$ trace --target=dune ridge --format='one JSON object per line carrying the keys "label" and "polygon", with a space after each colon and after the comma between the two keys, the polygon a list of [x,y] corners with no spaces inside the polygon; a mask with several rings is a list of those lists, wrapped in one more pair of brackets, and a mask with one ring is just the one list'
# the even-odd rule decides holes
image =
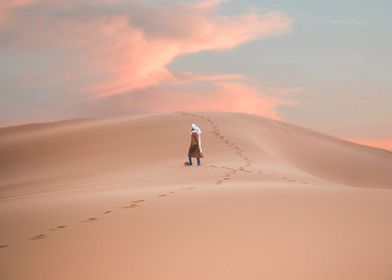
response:
{"label": "dune ridge", "polygon": [[[73,176],[86,176],[104,170],[105,172],[148,164],[153,160],[159,159],[164,161],[183,160],[188,140],[184,131],[188,131],[189,121],[179,118],[174,114],[157,114],[151,115],[123,117],[107,119],[92,119],[74,120],[14,127],[0,129],[0,163],[3,167],[0,172],[2,183],[0,187],[29,184],[38,179],[40,185],[44,179],[69,173]],[[207,113],[211,117],[223,122],[222,127],[227,135],[234,141],[244,142],[243,145],[252,147],[252,154],[255,159],[265,161],[279,160],[283,165],[290,165],[311,174],[335,182],[355,186],[389,188],[392,179],[391,168],[392,152],[360,145],[319,133],[308,129],[278,121],[257,116],[237,113]],[[210,123],[203,119],[199,119],[193,113],[195,119],[205,127],[207,132],[202,135],[206,137],[205,148],[212,154],[221,152],[209,146],[209,139],[217,135]],[[46,166],[46,171],[39,167]],[[237,131],[244,127],[243,131]],[[336,165],[337,160],[340,164]]]}

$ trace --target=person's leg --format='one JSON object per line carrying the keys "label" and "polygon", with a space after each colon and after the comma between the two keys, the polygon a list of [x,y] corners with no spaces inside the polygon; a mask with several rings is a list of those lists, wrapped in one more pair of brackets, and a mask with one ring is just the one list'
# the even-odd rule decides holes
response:
{"label": "person's leg", "polygon": [[197,157],[197,165],[200,165],[200,159],[201,158]]}
{"label": "person's leg", "polygon": [[189,165],[192,165],[192,161],[191,156],[188,156],[189,161]]}

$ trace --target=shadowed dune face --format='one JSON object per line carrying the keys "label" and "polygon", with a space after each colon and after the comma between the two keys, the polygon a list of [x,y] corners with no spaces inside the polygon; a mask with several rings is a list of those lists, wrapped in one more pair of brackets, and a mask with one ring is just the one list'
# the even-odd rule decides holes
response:
{"label": "shadowed dune face", "polygon": [[74,180],[101,172],[107,174],[124,170],[128,171],[140,167],[153,164],[159,161],[169,161],[182,156],[188,139],[184,139],[184,132],[189,129],[185,121],[175,121],[172,116],[166,116],[151,116],[106,120],[84,120],[67,123],[36,125],[34,131],[28,127],[21,126],[7,134],[3,133],[0,142],[1,165],[6,167],[0,171],[3,184],[14,185],[26,183],[30,184],[36,181],[40,185],[46,181],[71,178]]}
{"label": "shadowed dune face", "polygon": [[[122,172],[133,172],[148,165],[160,163],[180,163],[185,159],[189,140],[189,132],[192,118],[182,118],[177,114],[157,114],[151,115],[105,119],[79,120],[45,124],[29,125],[0,129],[0,174],[1,182],[0,188],[7,189],[28,184],[45,185],[46,182],[82,178],[101,172],[107,174]],[[231,157],[222,146],[211,144],[217,131],[222,130],[234,142],[246,147],[251,152],[253,160],[269,165],[273,164],[275,168],[284,167],[298,168],[309,174],[331,181],[351,186],[383,188],[390,188],[392,180],[392,153],[354,144],[299,127],[257,116],[233,113],[205,113],[203,119],[193,118],[203,129],[203,146],[209,161],[230,161]],[[220,125],[219,129],[215,129],[205,118],[212,118]]]}
{"label": "shadowed dune face", "polygon": [[[0,129],[0,279],[23,279],[40,280],[63,279],[165,279],[169,280],[196,279],[239,279],[304,280],[389,279],[392,272],[390,265],[392,236],[391,152],[354,144],[296,126],[256,116],[236,113],[177,113],[101,119],[75,120],[13,127]],[[184,166],[190,140],[191,123],[197,123],[202,130],[202,145],[205,156],[201,166]]]}

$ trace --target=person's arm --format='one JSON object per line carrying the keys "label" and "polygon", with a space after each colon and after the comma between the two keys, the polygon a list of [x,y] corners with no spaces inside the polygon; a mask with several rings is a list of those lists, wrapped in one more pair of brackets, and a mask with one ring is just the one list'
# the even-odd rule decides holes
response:
{"label": "person's arm", "polygon": [[198,141],[198,145],[201,153],[202,151],[201,142],[201,138],[200,134],[197,134],[198,138],[197,136]]}

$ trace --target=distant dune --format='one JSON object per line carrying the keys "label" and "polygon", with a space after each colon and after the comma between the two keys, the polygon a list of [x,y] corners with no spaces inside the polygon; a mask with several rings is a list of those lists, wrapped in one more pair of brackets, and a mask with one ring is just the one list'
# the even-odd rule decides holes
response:
{"label": "distant dune", "polygon": [[[258,116],[236,113],[195,113],[177,112],[101,119],[86,119],[0,128],[0,279],[306,279],[392,279],[392,170],[392,152],[355,144],[304,128]],[[184,167],[190,136],[191,123],[197,123],[202,130],[202,144],[205,155],[201,166]]]}

